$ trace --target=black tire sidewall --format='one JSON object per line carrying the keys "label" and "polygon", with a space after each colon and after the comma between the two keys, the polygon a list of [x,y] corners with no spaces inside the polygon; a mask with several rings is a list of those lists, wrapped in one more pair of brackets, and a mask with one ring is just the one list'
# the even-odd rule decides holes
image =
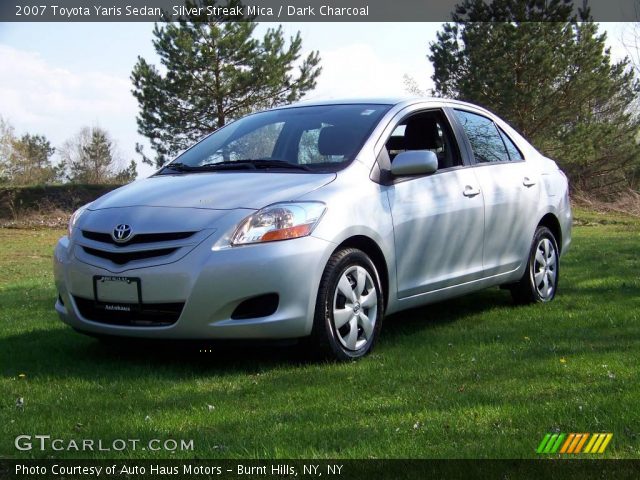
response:
{"label": "black tire sidewall", "polygon": [[[367,354],[374,346],[378,338],[382,323],[384,308],[384,299],[377,271],[374,264],[366,254],[360,250],[349,248],[335,253],[328,263],[324,273],[319,292],[318,305],[314,322],[323,324],[321,330],[332,355],[339,360],[357,359]],[[360,349],[353,351],[346,349],[338,339],[333,320],[333,304],[335,292],[339,281],[344,272],[354,266],[359,266],[365,268],[371,277],[374,283],[378,303],[376,320],[372,337],[369,342]]]}

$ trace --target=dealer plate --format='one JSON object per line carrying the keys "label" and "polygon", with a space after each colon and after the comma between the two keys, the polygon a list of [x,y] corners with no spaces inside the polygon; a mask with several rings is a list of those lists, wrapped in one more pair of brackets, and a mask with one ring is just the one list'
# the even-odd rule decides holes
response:
{"label": "dealer plate", "polygon": [[115,276],[96,276],[93,278],[95,301],[98,303],[120,303],[141,305],[141,285],[140,278]]}

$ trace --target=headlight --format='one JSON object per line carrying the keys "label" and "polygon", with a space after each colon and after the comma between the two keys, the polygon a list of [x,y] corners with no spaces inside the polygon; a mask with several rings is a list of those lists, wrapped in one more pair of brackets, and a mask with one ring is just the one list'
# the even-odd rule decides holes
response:
{"label": "headlight", "polygon": [[265,242],[303,237],[309,235],[313,230],[326,210],[325,204],[318,202],[298,202],[296,203],[279,203],[264,208],[253,214],[241,222],[232,237],[231,245],[240,245]]}
{"label": "headlight", "polygon": [[87,204],[77,209],[71,216],[68,225],[68,237],[71,238],[75,225],[80,217],[86,210],[90,204]]}

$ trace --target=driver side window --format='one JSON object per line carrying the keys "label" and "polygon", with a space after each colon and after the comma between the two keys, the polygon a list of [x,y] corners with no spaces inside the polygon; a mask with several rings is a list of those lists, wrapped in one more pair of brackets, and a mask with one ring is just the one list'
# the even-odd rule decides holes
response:
{"label": "driver side window", "polygon": [[386,143],[386,148],[391,162],[401,152],[413,150],[429,150],[435,153],[438,159],[438,170],[449,168],[462,165],[461,159],[456,147],[451,130],[444,114],[440,111],[429,111],[414,114],[406,118],[396,127]]}

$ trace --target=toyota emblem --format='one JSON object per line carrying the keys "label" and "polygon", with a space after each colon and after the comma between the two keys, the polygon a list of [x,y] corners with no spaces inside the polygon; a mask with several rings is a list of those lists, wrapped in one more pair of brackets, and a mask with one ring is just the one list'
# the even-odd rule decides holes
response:
{"label": "toyota emblem", "polygon": [[128,241],[132,236],[132,229],[130,225],[126,224],[119,224],[113,229],[112,233],[112,237],[115,242],[120,243],[124,243]]}

